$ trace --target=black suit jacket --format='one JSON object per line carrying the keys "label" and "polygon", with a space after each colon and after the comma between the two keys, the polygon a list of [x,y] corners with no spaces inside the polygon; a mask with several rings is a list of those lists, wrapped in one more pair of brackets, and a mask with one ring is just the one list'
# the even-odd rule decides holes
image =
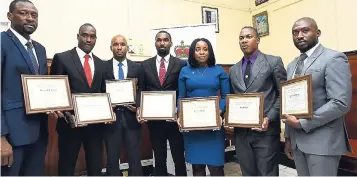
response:
{"label": "black suit jacket", "polygon": [[[136,106],[138,107],[140,106],[141,92],[143,85],[143,74],[142,70],[141,65],[132,61],[128,59],[127,60],[128,69],[127,78],[136,78],[138,81],[138,87],[136,91]],[[138,123],[136,117],[136,113],[131,111],[124,107],[120,107],[119,109],[123,110],[124,117],[120,118],[125,120],[127,124],[128,128],[136,129],[141,127],[141,124]],[[115,79],[113,69],[113,59],[112,59],[105,62],[106,68],[105,80],[111,80]],[[117,123],[120,123],[120,120],[117,120]]]}
{"label": "black suit jacket", "polygon": [[[94,74],[91,87],[89,87],[84,71],[84,69],[82,65],[79,57],[77,53],[76,48],[72,48],[74,49],[59,53],[55,54],[52,62],[50,74],[53,75],[68,75],[70,89],[72,93],[105,93],[105,62],[100,59],[93,54],[92,54],[94,62]],[[59,121],[62,119],[58,119]]]}

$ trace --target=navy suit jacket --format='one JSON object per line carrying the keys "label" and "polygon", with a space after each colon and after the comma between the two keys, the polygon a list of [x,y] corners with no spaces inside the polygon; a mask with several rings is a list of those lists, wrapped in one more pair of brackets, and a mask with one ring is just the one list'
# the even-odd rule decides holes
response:
{"label": "navy suit jacket", "polygon": [[[47,120],[48,116],[45,114],[38,114],[26,115],[25,110],[24,99],[21,78],[21,74],[35,74],[35,71],[28,53],[26,49],[12,31],[9,30],[5,32],[1,32],[1,107],[1,136],[6,136],[9,143],[13,146],[19,146],[33,143],[40,138],[47,138]],[[45,48],[39,43],[32,40],[36,53],[39,65],[39,75],[48,75]]]}

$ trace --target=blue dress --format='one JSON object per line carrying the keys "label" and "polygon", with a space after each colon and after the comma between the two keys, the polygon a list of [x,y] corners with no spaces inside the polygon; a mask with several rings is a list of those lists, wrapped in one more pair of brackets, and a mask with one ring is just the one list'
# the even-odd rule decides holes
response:
{"label": "blue dress", "polygon": [[[220,106],[220,110],[224,111],[226,103],[226,94],[230,93],[229,80],[227,74],[221,66],[216,65],[211,67],[203,67],[195,68],[188,66],[183,67],[180,73],[179,77],[178,90],[179,98],[218,96],[219,92],[221,93]],[[225,134],[223,126],[220,131],[194,131],[182,133],[184,138],[185,156],[187,162],[193,164],[204,164],[216,166],[224,166]]]}

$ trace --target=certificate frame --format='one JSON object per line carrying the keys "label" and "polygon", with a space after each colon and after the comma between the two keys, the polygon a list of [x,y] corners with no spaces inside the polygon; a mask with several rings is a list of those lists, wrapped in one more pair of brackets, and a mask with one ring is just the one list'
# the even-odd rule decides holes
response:
{"label": "certificate frame", "polygon": [[[116,121],[116,117],[113,111],[111,104],[110,96],[109,93],[79,93],[77,94],[72,94],[72,98],[74,107],[74,116],[72,116],[70,122],[73,128],[74,127],[79,127],[84,125],[102,123],[114,122]],[[107,97],[108,102],[108,106],[109,108],[111,117],[109,117],[101,119],[89,121],[80,121],[80,117],[78,116],[82,116],[79,113],[78,109],[77,98],[79,98],[80,97]]]}
{"label": "certificate frame", "polygon": [[[264,111],[264,94],[262,93],[243,93],[241,94],[228,94],[226,97],[226,108],[227,112],[225,116],[225,125],[230,127],[234,127],[247,128],[261,127],[263,123]],[[248,97],[259,98],[259,123],[257,124],[249,124],[237,123],[233,123],[229,122],[230,118],[229,120],[229,109],[230,101],[233,99],[246,98]]]}
{"label": "certificate frame", "polygon": [[[115,103],[110,103],[114,106],[130,104],[136,104],[136,99],[137,83],[137,79],[135,78],[125,78],[127,79],[115,80],[116,79],[110,80],[105,80],[106,84],[113,83],[131,82],[132,82],[133,96],[133,101],[129,102]],[[112,100],[113,100],[112,96],[111,99]]]}
{"label": "certificate frame", "polygon": [[[141,94],[140,111],[140,119],[144,120],[148,120],[152,121],[157,120],[175,120],[177,119],[176,114],[176,91],[142,91]],[[144,109],[145,109],[143,105],[145,101],[145,96],[147,96],[148,95],[172,95],[172,99],[173,97],[172,101],[171,99],[173,107],[172,108],[172,114],[168,116],[162,117],[147,117],[143,116]]]}
{"label": "certificate frame", "polygon": [[295,113],[297,114],[292,113],[288,114],[294,116],[297,118],[313,118],[313,106],[312,83],[312,75],[310,74],[308,75],[306,75],[289,80],[285,82],[280,83],[280,118],[282,119],[286,119],[281,115],[285,114],[283,112],[283,102],[285,102],[283,99],[285,98],[283,94],[283,87],[289,86],[300,82],[302,81],[306,81],[307,85],[307,100],[304,100],[307,102],[308,106],[307,106],[308,111],[303,113]]}
{"label": "certificate frame", "polygon": [[[21,75],[21,79],[23,90],[23,94],[25,106],[26,114],[47,113],[45,112],[56,111],[73,110],[73,105],[71,96],[71,92],[67,75],[29,75],[23,74]],[[64,80],[65,84],[64,86],[63,86],[67,92],[66,96],[67,95],[65,99],[67,100],[68,104],[68,106],[49,107],[45,108],[31,108],[30,97],[28,82],[30,80],[44,80],[42,79],[47,79]]]}
{"label": "certificate frame", "polygon": [[[179,115],[180,119],[179,122],[181,126],[180,131],[187,131],[206,130],[210,130],[221,129],[221,125],[222,121],[220,120],[219,105],[219,97],[217,96],[212,96],[208,97],[202,97],[184,98],[180,99],[180,111]],[[200,101],[212,101],[210,100],[214,100],[216,116],[216,125],[214,126],[195,127],[185,127],[184,125],[185,119],[184,121],[183,111],[184,113],[183,105],[185,102]]]}

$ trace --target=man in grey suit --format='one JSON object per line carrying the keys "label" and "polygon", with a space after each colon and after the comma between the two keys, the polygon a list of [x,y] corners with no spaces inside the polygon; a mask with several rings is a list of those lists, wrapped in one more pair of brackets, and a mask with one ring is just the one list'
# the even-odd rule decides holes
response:
{"label": "man in grey suit", "polygon": [[294,159],[297,171],[299,176],[333,176],[337,175],[339,161],[342,155],[351,150],[349,143],[344,121],[344,116],[350,109],[352,94],[351,73],[347,57],[342,53],[326,48],[320,44],[318,39],[321,33],[314,19],[305,17],[296,21],[292,28],[292,35],[295,46],[299,49],[301,53],[300,57],[295,58],[288,66],[287,71],[288,75],[288,79],[304,75],[312,74],[313,106],[313,117],[310,119],[298,119],[294,116],[288,115],[283,116],[287,119],[282,121],[285,123],[285,152],[289,158]]}
{"label": "man in grey suit", "polygon": [[267,55],[258,50],[258,46],[260,39],[256,29],[252,27],[243,27],[240,33],[239,40],[240,47],[245,56],[240,61],[230,68],[230,75],[231,93],[256,93],[260,92],[264,93],[264,119],[262,127],[252,128],[235,128],[236,142],[236,151],[243,176],[279,176],[279,171],[278,164],[280,136],[280,121],[279,117],[280,109],[280,101],[279,96],[280,82],[286,81],[286,72],[281,58],[277,56]]}

